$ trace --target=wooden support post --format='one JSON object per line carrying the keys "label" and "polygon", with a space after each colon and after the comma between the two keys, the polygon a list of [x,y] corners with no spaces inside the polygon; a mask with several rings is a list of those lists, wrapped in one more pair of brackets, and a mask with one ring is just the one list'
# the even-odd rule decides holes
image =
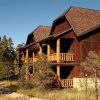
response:
{"label": "wooden support post", "polygon": [[42,47],[40,45],[39,50],[39,54],[41,57],[42,53]]}
{"label": "wooden support post", "polygon": [[35,56],[34,51],[32,55],[33,63],[34,65],[34,60]]}
{"label": "wooden support post", "polygon": [[[60,63],[60,39],[57,39],[56,51],[57,55],[57,63]],[[57,65],[57,74],[60,79],[60,65]]]}
{"label": "wooden support post", "polygon": [[25,56],[23,51],[22,54],[21,61],[24,62],[25,60]]}
{"label": "wooden support post", "polygon": [[50,45],[48,43],[47,48],[47,57],[49,61],[50,49]]}
{"label": "wooden support post", "polygon": [[29,64],[28,63],[28,49],[26,49],[26,52],[25,63]]}

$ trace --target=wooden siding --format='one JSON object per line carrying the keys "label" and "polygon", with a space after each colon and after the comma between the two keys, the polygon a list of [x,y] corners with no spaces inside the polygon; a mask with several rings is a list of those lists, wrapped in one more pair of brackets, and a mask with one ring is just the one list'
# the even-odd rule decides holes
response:
{"label": "wooden siding", "polygon": [[[71,32],[66,34],[61,37],[61,38],[72,39],[73,39],[73,42],[70,46],[69,50],[66,52],[71,52],[75,54],[75,59],[79,64],[80,60],[80,52],[79,54],[80,50],[80,47],[79,42],[76,37],[73,31],[71,31]],[[67,40],[66,43],[67,45]]]}
{"label": "wooden siding", "polygon": [[[88,53],[88,52],[92,50],[93,51],[100,52],[100,44],[99,46],[100,42],[100,30],[98,29],[94,31],[86,34],[78,38],[78,36],[77,38],[73,31],[62,36],[61,38],[66,38],[66,39],[70,38],[74,39],[74,40],[69,49],[68,52],[73,52],[75,55],[75,59],[78,64],[79,62],[79,66],[75,66],[69,76],[70,77],[75,76],[80,77],[82,72],[83,72],[83,67],[82,69],[81,62],[83,62],[84,61]],[[67,42],[66,43],[67,45]]]}
{"label": "wooden siding", "polygon": [[[82,48],[81,46],[82,50],[82,56],[81,54],[82,58],[82,61],[84,61],[89,51],[93,51],[100,52],[100,30],[96,30],[90,33],[92,35],[87,35],[87,37],[86,38],[81,40]],[[84,37],[84,36],[83,35],[83,37]]]}
{"label": "wooden siding", "polygon": [[34,35],[33,34],[29,34],[27,38],[27,40],[26,45],[27,45],[35,41],[34,39]]}
{"label": "wooden siding", "polygon": [[[64,39],[63,38],[69,39],[73,39],[73,42],[70,46],[69,50],[66,52],[70,53],[74,53],[75,57],[75,61],[80,64],[81,62],[81,51],[80,42],[78,41],[76,36],[74,32],[72,31],[68,33],[66,35],[66,33],[60,38]],[[80,70],[81,66],[79,65],[75,65],[72,70],[68,78],[79,77],[80,77],[80,72],[81,74]],[[66,40],[66,44],[69,44],[67,42]],[[66,67],[67,67],[67,66],[66,65]]]}
{"label": "wooden siding", "polygon": [[56,23],[54,23],[54,25],[52,29],[53,29],[51,33],[53,34],[57,34],[66,30],[70,28],[70,26],[67,20],[65,19],[63,19],[63,20]]}

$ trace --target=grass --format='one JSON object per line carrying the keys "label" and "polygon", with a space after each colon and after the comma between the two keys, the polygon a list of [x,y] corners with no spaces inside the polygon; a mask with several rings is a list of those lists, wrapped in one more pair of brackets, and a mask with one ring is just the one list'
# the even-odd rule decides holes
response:
{"label": "grass", "polygon": [[0,81],[0,84],[6,87],[10,86],[11,85],[17,85],[17,81],[11,81],[3,80],[5,81]]}
{"label": "grass", "polygon": [[[85,92],[81,90],[82,91],[80,91],[73,89],[67,89],[69,88],[65,89],[63,89],[55,90],[57,89],[53,90],[46,90],[44,91],[37,88],[38,89],[34,88],[36,89],[28,90],[19,90],[16,92],[20,93],[33,96],[34,97],[46,99],[53,100],[85,100]],[[95,95],[94,90],[89,90],[88,93],[88,99],[86,100],[95,100]],[[99,98],[100,100],[100,95]]]}
{"label": "grass", "polygon": [[[57,89],[45,90],[38,88],[35,88],[31,89],[26,89],[28,90],[21,89],[17,89],[17,90],[16,92],[20,94],[24,94],[31,97],[40,98],[40,99],[43,98],[41,99],[52,100],[86,100],[85,98],[85,94],[84,90],[70,89],[72,88]],[[88,92],[88,96],[87,100],[95,100],[95,93],[94,91],[96,90],[92,89],[90,90],[89,88]],[[1,84],[5,84],[6,86],[10,86],[11,84],[17,86],[18,84],[18,82],[14,81],[3,81],[1,82],[0,83]],[[4,96],[6,95],[0,95],[0,100],[14,100],[12,99],[7,97]],[[17,99],[13,99],[15,100],[22,100],[19,98],[15,98]],[[99,98],[98,100],[100,99],[100,95],[99,94]],[[24,100],[26,100],[25,98]]]}

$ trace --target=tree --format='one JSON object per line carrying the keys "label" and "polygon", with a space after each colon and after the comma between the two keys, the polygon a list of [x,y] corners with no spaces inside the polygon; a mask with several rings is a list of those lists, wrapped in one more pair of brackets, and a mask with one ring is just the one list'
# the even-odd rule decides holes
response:
{"label": "tree", "polygon": [[20,71],[22,66],[22,62],[20,58],[21,54],[20,56],[19,49],[21,48],[26,44],[22,43],[20,44],[18,44],[16,48],[16,64],[18,65],[16,69],[17,69],[19,74],[20,74]]}
{"label": "tree", "polygon": [[2,58],[4,61],[13,62],[16,57],[16,55],[13,45],[12,39],[10,38],[8,38],[4,35],[2,39],[1,38],[2,51]]}
{"label": "tree", "polygon": [[[13,46],[13,42],[11,38],[7,38],[5,34],[1,39],[0,44],[0,61],[5,63],[5,66],[3,66],[7,68],[7,72],[9,76],[13,71],[14,74],[14,67],[13,63],[14,65],[14,61],[16,57],[16,55],[15,50]],[[1,67],[3,67],[2,65]]]}
{"label": "tree", "polygon": [[100,77],[100,71],[99,73],[100,67],[100,52],[98,53],[94,51],[90,51],[88,54],[88,57],[87,55],[86,59],[83,64],[84,68],[84,71],[86,75],[90,76],[95,78],[95,90],[96,96],[96,100],[98,100],[98,90],[97,77]]}
{"label": "tree", "polygon": [[46,56],[44,55],[41,56],[43,57],[38,57],[38,60],[35,64],[33,68],[34,72],[33,70],[34,81],[37,87],[38,86],[39,87],[40,85],[40,88],[50,88],[48,87],[52,86],[52,82],[53,80],[54,74],[53,70],[52,70],[49,62],[48,61]]}

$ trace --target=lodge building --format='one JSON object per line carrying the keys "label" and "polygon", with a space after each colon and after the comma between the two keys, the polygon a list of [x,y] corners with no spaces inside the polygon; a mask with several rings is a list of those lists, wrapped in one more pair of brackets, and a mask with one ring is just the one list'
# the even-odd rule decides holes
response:
{"label": "lodge building", "polygon": [[89,51],[94,51],[99,52],[100,50],[100,11],[91,9],[75,7],[71,7],[63,13],[53,21],[52,26],[39,26],[33,31],[29,34],[27,38],[26,45],[22,48],[19,49],[20,53],[20,58],[24,64],[25,63],[34,64],[37,60],[36,56],[37,54],[40,56],[43,54],[45,54],[50,62],[52,68],[57,75],[61,80],[62,87],[65,87],[73,84],[72,81],[73,77],[81,77],[81,73],[83,70],[81,64],[85,59]]}

